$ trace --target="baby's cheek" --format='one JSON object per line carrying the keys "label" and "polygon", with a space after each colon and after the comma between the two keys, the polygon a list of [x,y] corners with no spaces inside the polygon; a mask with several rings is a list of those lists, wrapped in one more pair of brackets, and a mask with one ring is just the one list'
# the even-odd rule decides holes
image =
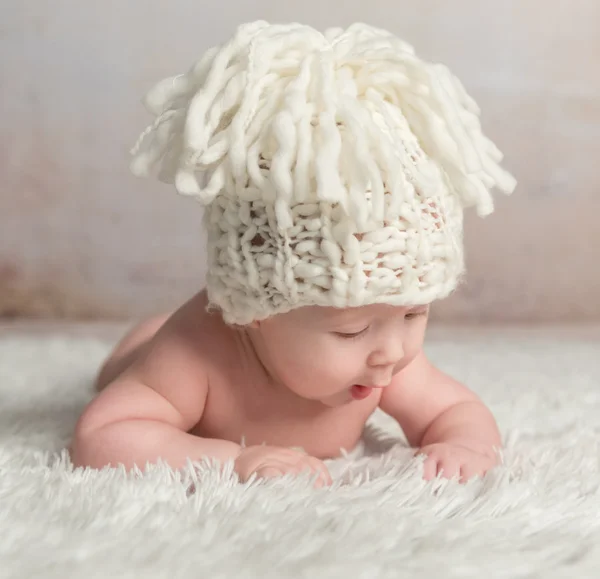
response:
{"label": "baby's cheek", "polygon": [[322,382],[331,382],[343,372],[348,364],[347,359],[346,361],[334,352],[326,347],[322,347],[315,350],[308,356],[304,359],[303,368],[298,370],[302,373],[309,373],[312,379],[318,380]]}
{"label": "baby's cheek", "polygon": [[326,358],[327,362],[327,370],[332,380],[345,382],[349,381],[353,382],[360,379],[365,373],[365,357],[359,352],[354,351],[352,352],[337,352]]}
{"label": "baby's cheek", "polygon": [[317,378],[328,371],[327,354],[321,350],[314,350],[310,348],[306,348],[288,352],[286,357],[285,372],[289,380],[293,382],[305,382]]}
{"label": "baby's cheek", "polygon": [[418,328],[411,334],[409,334],[404,342],[404,346],[405,358],[409,359],[409,361],[415,358],[422,349],[424,344],[425,332],[426,327],[424,323],[420,323]]}
{"label": "baby's cheek", "polygon": [[302,388],[311,388],[310,384],[319,384],[321,389],[328,390],[338,390],[340,386],[358,379],[364,373],[359,354],[356,347],[352,348],[346,343],[343,348],[338,344],[329,340],[312,339],[301,349],[296,349],[289,358],[289,379]]}

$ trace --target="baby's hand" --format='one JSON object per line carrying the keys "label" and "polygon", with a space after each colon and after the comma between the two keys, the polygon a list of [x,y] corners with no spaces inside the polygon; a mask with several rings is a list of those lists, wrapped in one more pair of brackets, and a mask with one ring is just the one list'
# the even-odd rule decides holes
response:
{"label": "baby's hand", "polygon": [[414,455],[423,455],[427,457],[424,463],[424,480],[433,480],[439,473],[444,478],[458,477],[461,484],[478,475],[483,475],[497,464],[498,460],[494,453],[481,451],[456,443],[435,443],[420,448]]}
{"label": "baby's hand", "polygon": [[292,449],[269,446],[251,446],[242,449],[235,462],[235,468],[241,480],[245,481],[255,472],[259,478],[274,478],[289,474],[297,475],[306,471],[319,475],[315,482],[317,488],[330,485],[332,480],[324,463],[318,459]]}

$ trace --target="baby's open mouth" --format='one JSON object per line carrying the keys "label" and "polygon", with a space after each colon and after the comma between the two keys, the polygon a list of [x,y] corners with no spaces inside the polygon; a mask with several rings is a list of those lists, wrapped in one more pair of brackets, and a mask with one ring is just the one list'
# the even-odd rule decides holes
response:
{"label": "baby's open mouth", "polygon": [[356,400],[361,400],[369,396],[373,389],[372,387],[356,384],[351,387],[351,393],[352,397]]}

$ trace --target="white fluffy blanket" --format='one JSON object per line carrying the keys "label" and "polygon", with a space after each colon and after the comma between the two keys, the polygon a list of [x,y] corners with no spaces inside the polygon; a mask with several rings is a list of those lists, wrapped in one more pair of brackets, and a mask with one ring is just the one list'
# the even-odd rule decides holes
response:
{"label": "white fluffy blanket", "polygon": [[[232,578],[329,577],[333,578],[466,577],[600,577],[600,340],[550,332],[444,333],[433,336],[428,348],[432,359],[475,389],[494,410],[506,440],[505,463],[485,478],[464,486],[443,480],[427,484],[420,479],[420,461],[411,458],[399,432],[386,416],[375,416],[361,449],[330,464],[336,485],[326,490],[311,490],[304,479],[242,485],[207,464],[196,464],[181,476],[160,466],[142,475],[115,470],[95,471],[73,470],[64,451],[76,418],[91,394],[91,378],[113,340],[79,333],[18,333],[5,330],[0,335],[0,578]],[[197,488],[195,495],[185,492],[192,481]]]}

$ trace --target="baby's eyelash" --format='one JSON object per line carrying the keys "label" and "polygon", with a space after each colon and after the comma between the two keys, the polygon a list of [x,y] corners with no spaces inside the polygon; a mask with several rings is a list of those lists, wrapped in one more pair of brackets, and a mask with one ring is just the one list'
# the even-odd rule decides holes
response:
{"label": "baby's eyelash", "polygon": [[407,313],[405,316],[405,319],[410,320],[417,318],[417,317],[426,315],[427,311],[425,310],[423,311]]}
{"label": "baby's eyelash", "polygon": [[368,329],[368,327],[367,327],[362,330],[358,332],[350,333],[338,332],[334,332],[336,336],[337,336],[343,339],[354,339],[359,337],[363,335]]}

